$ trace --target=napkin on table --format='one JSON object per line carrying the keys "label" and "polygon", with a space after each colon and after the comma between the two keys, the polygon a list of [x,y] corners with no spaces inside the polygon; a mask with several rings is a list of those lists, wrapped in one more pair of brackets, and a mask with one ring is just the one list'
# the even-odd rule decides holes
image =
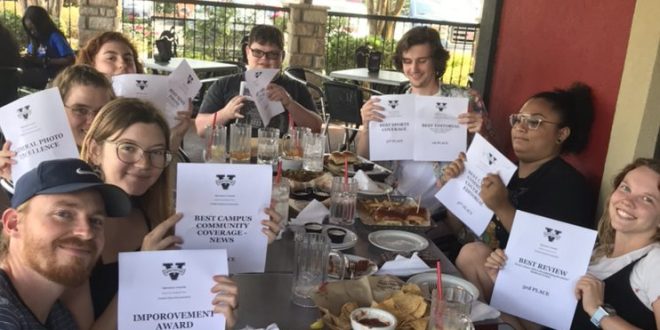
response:
{"label": "napkin on table", "polygon": [[409,259],[400,255],[397,255],[394,260],[385,262],[376,275],[381,275],[388,274],[398,276],[407,276],[432,270],[422,259],[418,257],[418,253],[416,251]]}
{"label": "napkin on table", "polygon": [[500,316],[500,312],[496,309],[485,303],[478,300],[472,302],[471,312],[470,319],[474,322],[485,320],[495,319]]}
{"label": "napkin on table", "polygon": [[358,190],[363,191],[377,193],[383,191],[374,181],[370,179],[368,175],[361,170],[359,170],[354,174],[354,179],[358,185]]}
{"label": "napkin on table", "polygon": [[311,222],[322,223],[325,216],[329,215],[329,211],[324,204],[314,199],[302,210],[301,210],[297,217],[291,219],[291,224],[296,225],[303,225],[306,223]]}

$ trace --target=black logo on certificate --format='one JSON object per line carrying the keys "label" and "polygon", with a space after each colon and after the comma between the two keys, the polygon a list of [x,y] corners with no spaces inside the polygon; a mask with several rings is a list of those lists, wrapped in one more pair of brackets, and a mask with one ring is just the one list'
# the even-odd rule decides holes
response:
{"label": "black logo on certificate", "polygon": [[146,80],[136,80],[136,86],[141,90],[143,90],[148,87],[148,81]]}
{"label": "black logo on certificate", "polygon": [[236,182],[236,175],[230,174],[220,174],[216,175],[216,183],[217,185],[222,187],[224,190],[228,190],[230,186],[234,185]]}
{"label": "black logo on certificate", "polygon": [[187,84],[190,84],[194,79],[192,76],[192,75],[189,74],[187,78]]}
{"label": "black logo on certificate", "polygon": [[550,243],[561,238],[561,235],[562,231],[546,227],[546,231],[544,233],[544,237],[546,237]]}
{"label": "black logo on certificate", "polygon": [[487,151],[486,155],[485,155],[489,165],[493,165],[497,160],[497,158],[492,153],[488,152]]}
{"label": "black logo on certificate", "polygon": [[25,106],[17,109],[17,114],[18,118],[22,119],[27,120],[31,114],[30,104]]}
{"label": "black logo on certificate", "polygon": [[169,276],[171,280],[175,281],[176,280],[181,276],[185,274],[186,269],[184,268],[185,264],[185,262],[179,262],[175,263],[163,263],[163,275],[168,276]]}
{"label": "black logo on certificate", "polygon": [[388,102],[391,108],[394,109],[398,106],[399,100],[389,100]]}
{"label": "black logo on certificate", "polygon": [[436,102],[436,108],[439,112],[443,112],[445,109],[447,105],[447,103],[445,102]]}

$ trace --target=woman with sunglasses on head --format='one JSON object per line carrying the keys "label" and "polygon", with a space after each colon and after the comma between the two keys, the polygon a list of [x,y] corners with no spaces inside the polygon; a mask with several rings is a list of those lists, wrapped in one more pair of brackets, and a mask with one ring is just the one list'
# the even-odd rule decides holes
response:
{"label": "woman with sunglasses on head", "polygon": [[[613,190],[606,203],[606,207],[598,225],[597,245],[593,252],[587,272],[576,284],[575,292],[578,302],[572,324],[570,329],[660,329],[660,248],[660,162],[656,159],[648,159],[640,158],[625,167],[613,180]],[[506,264],[506,256],[503,250],[497,249],[490,254],[485,263],[485,269],[493,284],[498,273]],[[520,329],[531,329],[539,326],[528,321],[514,318],[508,315],[503,315],[507,322],[514,324]]]}
{"label": "woman with sunglasses on head", "polygon": [[[493,218],[479,241],[467,244],[462,247],[456,260],[456,265],[466,278],[479,287],[486,300],[490,300],[492,282],[484,270],[484,262],[494,248],[505,248],[516,210],[520,210],[590,228],[594,226],[595,199],[583,175],[561,158],[562,154],[577,153],[583,150],[587,145],[593,117],[593,107],[590,88],[584,84],[576,83],[566,90],[560,89],[538,93],[527,100],[518,113],[510,115],[512,147],[518,161],[518,169],[506,187],[497,173],[491,173],[482,179],[480,196],[486,206],[494,212]],[[443,176],[444,181],[459,175],[464,169],[465,154],[461,154],[458,159],[445,168]]]}
{"label": "woman with sunglasses on head", "polygon": [[[245,80],[244,72],[219,78],[206,92],[195,123],[198,135],[203,136],[207,126],[210,126],[215,119],[219,124],[227,125],[242,118],[252,125],[254,137],[258,128],[265,127],[255,105],[239,94],[240,83]],[[268,127],[278,128],[281,134],[285,134],[288,130],[289,124],[289,115],[297,126],[308,127],[315,132],[320,132],[322,124],[322,118],[317,114],[315,104],[307,88],[302,84],[283,75],[279,74],[268,84],[266,92],[269,100],[281,102],[285,111],[269,120]],[[280,69],[285,56],[284,47],[284,37],[282,33],[277,27],[266,25],[256,25],[251,29],[247,43],[243,45],[248,69]]]}
{"label": "woman with sunglasses on head", "polygon": [[[180,237],[171,234],[176,223],[182,218],[182,214],[173,214],[173,192],[170,175],[172,155],[169,149],[169,127],[160,112],[149,103],[133,98],[119,98],[109,103],[101,109],[84,140],[80,157],[97,168],[104,177],[104,181],[120,187],[132,197],[134,207],[130,215],[124,218],[118,218],[108,222],[105,227],[106,243],[99,262],[92,273],[89,284],[70,292],[63,300],[74,313],[81,328],[88,328],[93,324],[93,329],[115,329],[117,325],[118,253],[122,252],[158,250],[176,248],[182,241]],[[235,322],[233,310],[236,306],[236,285],[225,277],[215,277],[216,285],[211,291],[218,294],[213,302],[215,311],[225,315],[230,326]],[[279,231],[280,216],[269,208],[265,210],[272,220],[262,220],[264,232],[272,243]]]}

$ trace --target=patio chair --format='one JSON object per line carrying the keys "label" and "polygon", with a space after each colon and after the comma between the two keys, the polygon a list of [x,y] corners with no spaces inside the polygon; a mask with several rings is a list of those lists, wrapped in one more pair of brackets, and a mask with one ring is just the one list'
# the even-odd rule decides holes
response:
{"label": "patio chair", "polygon": [[[317,81],[322,83],[333,79],[326,76],[304,68],[296,67],[290,67],[283,70],[286,76],[306,86],[316,103],[317,109],[320,109],[322,118],[324,121],[327,117],[324,99],[325,95],[321,87],[315,83],[309,80]],[[308,75],[312,78],[308,80]]]}
{"label": "patio chair", "polygon": [[327,81],[323,83],[326,99],[327,112],[331,120],[341,122],[344,129],[343,143],[338,147],[340,151],[347,150],[354,141],[360,125],[362,124],[360,110],[364,102],[364,94],[375,95],[383,94],[377,91],[357,85],[334,81]]}

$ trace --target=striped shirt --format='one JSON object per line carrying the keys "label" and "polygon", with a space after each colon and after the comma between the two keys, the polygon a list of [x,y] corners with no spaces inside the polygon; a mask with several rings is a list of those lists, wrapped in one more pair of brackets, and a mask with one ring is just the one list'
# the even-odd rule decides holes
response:
{"label": "striped shirt", "polygon": [[62,330],[79,329],[70,313],[58,300],[51,309],[45,324],[41,324],[29,308],[25,305],[5,272],[0,269],[0,329],[5,330],[46,330],[53,329]]}

